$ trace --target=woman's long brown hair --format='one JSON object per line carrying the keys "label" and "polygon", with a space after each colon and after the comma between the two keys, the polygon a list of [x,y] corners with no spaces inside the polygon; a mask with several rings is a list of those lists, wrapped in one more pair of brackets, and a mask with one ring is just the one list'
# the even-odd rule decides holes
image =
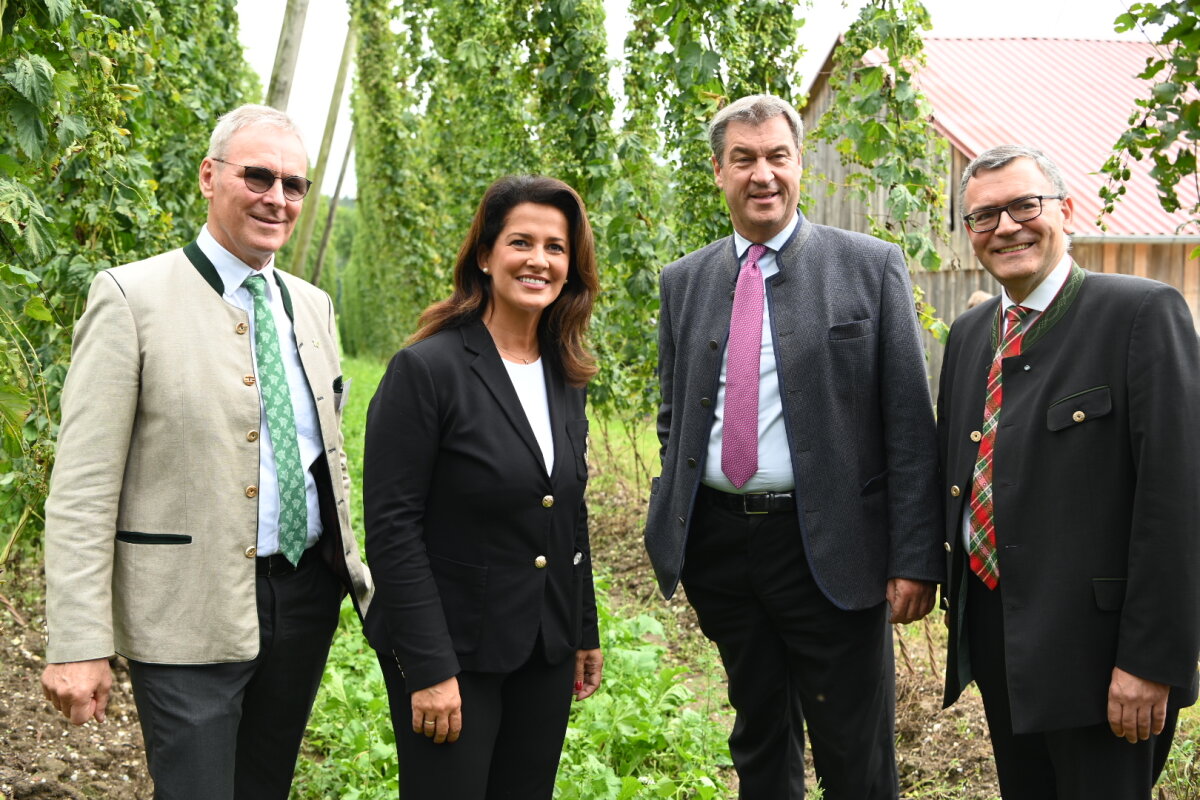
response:
{"label": "woman's long brown hair", "polygon": [[481,317],[491,301],[492,279],[478,268],[482,259],[490,253],[512,209],[523,202],[551,206],[563,212],[569,224],[569,256],[568,278],[559,295],[543,312],[539,321],[538,338],[542,351],[554,361],[568,383],[574,386],[584,386],[599,371],[584,345],[585,334],[599,289],[593,235],[583,202],[577,193],[563,181],[543,176],[506,176],[495,181],[486,191],[475,214],[469,231],[459,250],[454,271],[454,288],[450,297],[432,304],[420,314],[418,330],[408,339],[411,345],[444,329],[457,327]]}

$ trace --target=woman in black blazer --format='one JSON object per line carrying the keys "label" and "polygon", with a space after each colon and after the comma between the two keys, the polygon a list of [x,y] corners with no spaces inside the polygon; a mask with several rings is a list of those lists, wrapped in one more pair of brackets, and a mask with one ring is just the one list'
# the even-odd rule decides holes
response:
{"label": "woman in black blazer", "polygon": [[587,474],[586,382],[598,371],[582,342],[598,286],[592,233],[581,198],[560,180],[527,176],[502,178],[487,189],[456,262],[453,295],[423,311],[419,330],[390,363],[368,411],[364,465],[366,548],[377,589],[366,620],[367,635],[379,656],[388,691],[400,762],[400,794],[405,799],[550,798],[572,699],[588,698],[600,684],[601,665],[584,495]]}

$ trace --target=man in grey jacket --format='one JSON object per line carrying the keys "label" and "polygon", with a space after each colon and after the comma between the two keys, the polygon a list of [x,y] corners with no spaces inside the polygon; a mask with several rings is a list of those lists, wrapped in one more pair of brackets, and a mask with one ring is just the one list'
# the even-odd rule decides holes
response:
{"label": "man in grey jacket", "polygon": [[905,623],[925,616],[934,605],[935,583],[943,579],[934,420],[909,279],[899,248],[874,238],[814,224],[799,214],[801,121],[793,106],[771,95],[740,98],[717,114],[710,127],[714,174],[728,204],[735,234],[690,254],[662,270],[659,333],[660,408],[658,419],[663,474],[654,480],[645,540],[662,591],[670,598],[681,579],[705,633],[720,649],[737,718],[729,743],[744,799],[775,800],[804,797],[804,722],[827,800],[894,800],[898,793],[893,741],[894,675],[888,620]]}

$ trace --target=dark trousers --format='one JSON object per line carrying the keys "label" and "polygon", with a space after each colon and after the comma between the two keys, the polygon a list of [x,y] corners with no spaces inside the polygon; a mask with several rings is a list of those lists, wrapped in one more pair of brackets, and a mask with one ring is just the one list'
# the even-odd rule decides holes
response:
{"label": "dark trousers", "polygon": [[972,573],[961,579],[966,582],[966,630],[973,675],[983,697],[1002,796],[1008,800],[1150,800],[1152,788],[1166,763],[1179,711],[1169,708],[1164,732],[1134,745],[1114,735],[1106,723],[1085,727],[1014,735],[1011,717],[1003,634],[1002,580],[996,590],[990,590]]}
{"label": "dark trousers", "polygon": [[130,661],[132,685],[155,789],[155,800],[287,800],[299,748],[339,617],[343,589],[330,569],[311,547],[294,573],[257,577],[256,587],[261,649],[254,661],[187,666]]}
{"label": "dark trousers", "polygon": [[809,570],[795,512],[749,516],[712,505],[702,491],[697,501],[681,579],[704,634],[718,646],[728,677],[730,701],[738,714],[728,743],[740,782],[742,800],[797,800],[804,797],[804,726],[807,722],[815,766],[826,800],[894,800],[899,793],[894,754],[894,672],[890,630],[886,622],[886,603],[863,611],[841,611],[826,598]]}
{"label": "dark trousers", "polygon": [[573,695],[574,658],[553,665],[546,662],[540,637],[528,662],[512,673],[460,672],[457,677],[462,705],[462,732],[457,742],[437,744],[423,734],[413,733],[411,699],[404,677],[390,654],[380,654],[380,662],[388,692],[400,766],[399,795],[406,800],[429,798],[451,798],[461,800],[551,800]]}

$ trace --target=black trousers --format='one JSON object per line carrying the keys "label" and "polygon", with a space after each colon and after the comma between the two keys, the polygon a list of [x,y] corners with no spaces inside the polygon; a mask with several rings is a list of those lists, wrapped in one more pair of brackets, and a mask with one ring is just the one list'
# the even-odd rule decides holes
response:
{"label": "black trousers", "polygon": [[826,598],[810,572],[794,512],[750,516],[712,505],[699,493],[681,579],[704,634],[718,646],[728,676],[730,701],[738,714],[728,744],[739,776],[741,800],[797,800],[804,797],[804,728],[806,723],[815,765],[827,800],[895,800],[899,793],[894,753],[894,663],[885,603],[863,611],[841,611]]}
{"label": "black trousers", "polygon": [[437,744],[423,734],[413,733],[411,698],[403,675],[390,654],[378,654],[387,689],[399,760],[399,796],[405,800],[429,798],[452,798],[458,800],[551,800],[573,695],[575,664],[573,657],[552,665],[544,659],[544,647],[539,636],[530,660],[512,673],[460,672],[457,677],[462,705],[463,730],[457,742]]}
{"label": "black trousers", "polygon": [[966,633],[973,675],[983,697],[1002,796],[1008,800],[1148,800],[1169,754],[1179,710],[1169,708],[1164,732],[1134,745],[1114,735],[1106,723],[1085,727],[1015,735],[1012,726],[1003,634],[1002,579],[997,589],[991,591],[973,574],[966,574]]}
{"label": "black trousers", "polygon": [[183,665],[130,662],[132,685],[155,789],[155,800],[287,800],[299,748],[337,624],[343,592],[340,583],[313,547],[308,550],[294,573],[257,577],[256,586],[261,648],[257,657],[249,662]]}

